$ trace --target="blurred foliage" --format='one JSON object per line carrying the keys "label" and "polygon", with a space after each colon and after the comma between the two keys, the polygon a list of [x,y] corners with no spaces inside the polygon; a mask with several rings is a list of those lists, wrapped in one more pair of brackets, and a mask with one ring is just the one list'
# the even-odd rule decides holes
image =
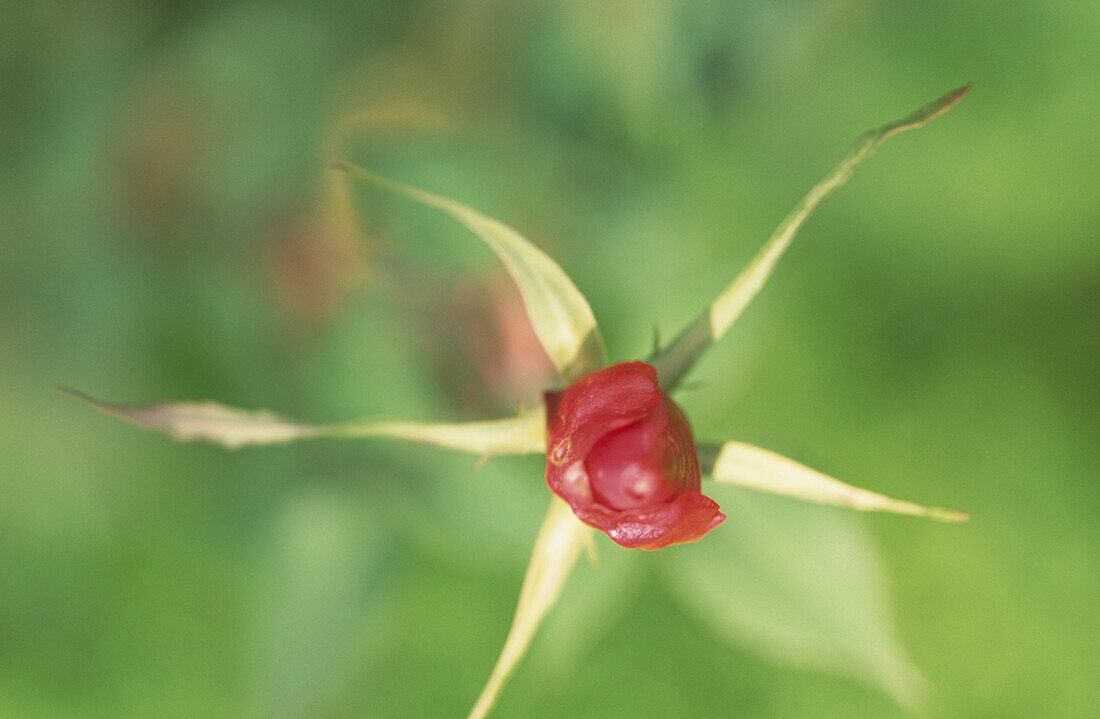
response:
{"label": "blurred foliage", "polygon": [[[874,491],[971,512],[962,528],[888,516],[844,518],[877,539],[882,574],[870,592],[891,592],[900,640],[934,687],[927,714],[937,717],[1087,716],[1100,704],[1097,648],[1100,298],[1096,52],[1100,15],[1081,3],[670,2],[485,2],[255,3],[7,3],[0,12],[0,717],[457,716],[469,709],[501,646],[546,496],[538,459],[496,459],[475,474],[468,458],[388,443],[322,443],[235,453],[171,443],[106,420],[49,391],[58,381],[126,402],[202,397],[324,422],[364,415],[459,420],[492,416],[538,394],[547,368],[524,335],[490,253],[441,217],[333,180],[327,166],[338,156],[469,204],[515,227],[557,259],[591,301],[614,360],[646,354],[653,322],[670,336],[724,286],[798,197],[838,159],[857,134],[969,80],[976,90],[943,121],[892,142],[806,228],[763,295],[693,376],[704,388],[681,398],[701,437],[753,441]],[[670,588],[649,578],[691,573],[665,559],[610,568],[631,585],[603,604],[567,598],[502,698],[498,716],[904,717],[884,695],[854,682],[772,664],[710,635],[689,583]],[[726,491],[730,543],[751,520],[777,533],[771,568],[844,561],[826,545],[801,547],[795,534],[838,513]],[[860,586],[823,583],[839,612]],[[576,591],[600,594],[601,580],[581,566]]]}

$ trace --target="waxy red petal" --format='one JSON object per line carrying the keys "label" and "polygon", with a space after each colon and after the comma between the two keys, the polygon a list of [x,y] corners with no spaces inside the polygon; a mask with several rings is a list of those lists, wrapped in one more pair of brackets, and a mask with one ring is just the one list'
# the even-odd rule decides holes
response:
{"label": "waxy red petal", "polygon": [[562,465],[572,457],[585,454],[597,440],[608,432],[641,419],[659,406],[661,401],[655,368],[645,363],[638,361],[613,365],[580,378],[564,392],[548,393],[548,435],[569,439],[569,446],[554,458]]}
{"label": "waxy red petal", "polygon": [[547,394],[547,482],[551,490],[567,501],[580,521],[607,533],[612,540],[625,547],[651,550],[698,540],[726,518],[715,502],[699,492],[701,481],[697,455],[689,423],[677,405],[659,389],[655,369],[644,362],[619,363],[584,376],[563,392]]}
{"label": "waxy red petal", "polygon": [[574,507],[574,513],[585,523],[604,532],[619,545],[629,548],[655,550],[676,544],[696,542],[727,518],[716,502],[699,492],[686,492],[672,502],[643,510],[614,511],[596,504],[581,508]]}

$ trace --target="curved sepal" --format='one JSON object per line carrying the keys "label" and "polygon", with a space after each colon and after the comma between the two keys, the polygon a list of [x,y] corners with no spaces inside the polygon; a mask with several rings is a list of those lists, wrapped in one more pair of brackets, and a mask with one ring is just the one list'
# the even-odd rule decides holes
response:
{"label": "curved sepal", "polygon": [[778,261],[806,220],[868,160],[889,137],[906,130],[922,127],[946,112],[966,95],[970,88],[968,84],[921,108],[905,118],[864,133],[853,145],[845,157],[816,185],[812,188],[782,221],[759,252],[725,290],[709,305],[705,311],[664,350],[656,354],[650,362],[657,368],[661,384],[668,392],[674,388],[710,345],[722,337],[764,285]]}
{"label": "curved sepal", "polygon": [[924,507],[910,502],[894,499],[846,484],[775,453],[739,442],[728,442],[719,447],[699,444],[700,459],[704,466],[704,474],[710,474],[717,482],[750,488],[821,504],[832,505],[862,511],[880,511],[926,517],[940,521],[951,522],[965,521],[969,518],[966,513],[934,507]]}
{"label": "curved sepal", "polygon": [[521,590],[515,615],[500,655],[483,690],[467,719],[481,719],[489,713],[508,679],[526,653],[537,630],[548,612],[557,602],[563,587],[574,567],[582,549],[590,538],[592,531],[578,520],[564,501],[554,497],[537,537]]}
{"label": "curved sepal", "polygon": [[537,336],[554,364],[568,381],[606,365],[605,351],[592,310],[584,297],[565,273],[551,258],[511,228],[497,220],[485,216],[463,204],[378,175],[346,163],[338,163],[336,167],[363,181],[445,212],[477,235],[498,255],[521,292],[527,312]]}
{"label": "curved sepal", "polygon": [[280,444],[298,440],[327,437],[340,438],[385,437],[430,444],[454,450],[486,456],[495,455],[541,453],[545,451],[545,424],[542,410],[525,411],[514,417],[495,420],[459,423],[423,423],[400,421],[357,421],[328,425],[313,425],[291,421],[265,410],[242,410],[211,402],[171,402],[146,405],[127,405],[104,402],[72,389],[58,387],[59,391],[82,401],[99,411],[142,428],[163,433],[178,441],[205,441],[231,449],[254,445]]}

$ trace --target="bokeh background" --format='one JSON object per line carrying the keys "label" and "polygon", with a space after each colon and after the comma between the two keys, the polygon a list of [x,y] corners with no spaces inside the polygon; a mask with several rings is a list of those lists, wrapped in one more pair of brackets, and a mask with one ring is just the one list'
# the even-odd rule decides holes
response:
{"label": "bokeh background", "polygon": [[[696,371],[681,400],[702,438],[750,440],[877,492],[971,512],[961,527],[896,516],[858,516],[735,491],[715,492],[732,516],[709,573],[679,571],[686,547],[629,559],[604,540],[602,573],[583,566],[498,705],[498,717],[906,717],[898,677],[917,666],[929,683],[922,710],[929,717],[1086,717],[1099,712],[1100,247],[1097,242],[1100,13],[1089,2],[802,2],[80,2],[4,3],[0,21],[0,717],[464,717],[501,647],[546,496],[538,458],[496,459],[474,472],[472,458],[391,443],[318,443],[234,452],[177,444],[100,416],[51,390],[59,382],[117,401],[210,398],[320,422],[363,416],[463,419],[497,416],[535,398],[551,377],[495,258],[460,227],[398,198],[347,185],[327,168],[341,158],[466,202],[512,225],[559,260],[593,305],[614,360],[647,354],[654,324],[669,337],[728,282],[789,208],[865,129],[895,118],[969,80],[976,89],[932,126],[894,139],[808,225],[762,296]],[[785,630],[816,636],[813,646],[784,641]]]}

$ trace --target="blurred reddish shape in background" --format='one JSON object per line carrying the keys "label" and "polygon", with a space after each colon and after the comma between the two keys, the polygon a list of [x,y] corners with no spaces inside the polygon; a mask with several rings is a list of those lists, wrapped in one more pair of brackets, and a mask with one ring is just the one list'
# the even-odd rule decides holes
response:
{"label": "blurred reddish shape in background", "polygon": [[429,354],[445,385],[454,393],[456,402],[472,410],[513,409],[518,402],[528,407],[535,407],[541,400],[541,392],[555,380],[556,372],[537,337],[527,316],[520,293],[511,280],[502,272],[494,272],[462,283],[430,306],[433,339]]}
{"label": "blurred reddish shape in background", "polygon": [[162,236],[178,224],[198,200],[194,191],[193,176],[205,143],[204,133],[199,115],[182,93],[162,92],[142,98],[126,119],[125,126],[117,140],[115,163],[117,170],[118,211],[123,224]]}
{"label": "blurred reddish shape in background", "polygon": [[354,293],[364,285],[369,275],[364,243],[347,191],[344,179],[333,172],[327,176],[323,198],[314,210],[290,215],[273,226],[265,238],[267,249],[265,260],[266,270],[283,316],[292,329],[306,329],[331,319]]}

